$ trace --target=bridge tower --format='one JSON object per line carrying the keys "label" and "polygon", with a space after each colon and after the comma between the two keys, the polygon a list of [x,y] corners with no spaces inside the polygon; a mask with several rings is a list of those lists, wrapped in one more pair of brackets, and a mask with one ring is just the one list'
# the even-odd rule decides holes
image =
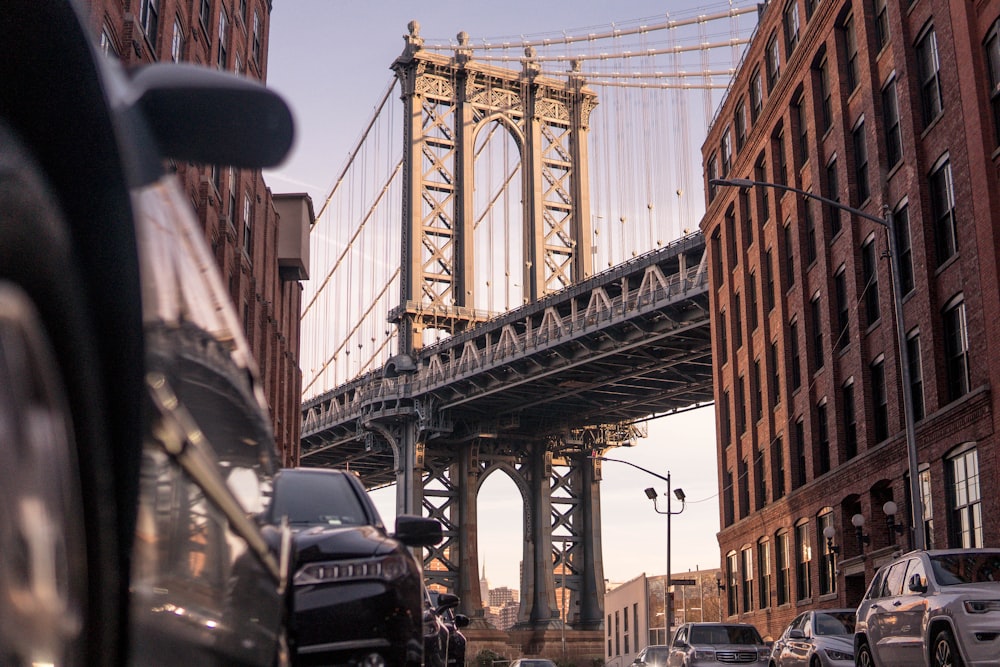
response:
{"label": "bridge tower", "polygon": [[[410,23],[403,54],[391,65],[401,85],[404,112],[403,203],[400,305],[389,314],[398,329],[399,355],[392,372],[403,372],[423,345],[425,332],[436,329],[455,335],[496,314],[476,309],[473,195],[476,138],[484,128],[498,122],[515,141],[520,157],[524,302],[532,302],[593,274],[587,148],[588,118],[598,102],[575,66],[565,81],[543,77],[529,47],[519,72],[474,61],[463,32],[453,56],[423,50],[417,22]],[[602,628],[604,583],[600,543],[599,477],[583,449],[566,447],[567,439],[512,443],[487,430],[454,438],[431,439],[434,415],[425,414],[397,425],[397,512],[423,512],[442,521],[446,538],[426,559],[437,566],[425,569],[428,580],[445,586],[462,597],[462,611],[484,628],[478,569],[476,498],[482,479],[496,471],[511,476],[519,490],[524,509],[524,541],[520,627],[533,630],[560,627],[562,610],[573,629],[594,630]],[[570,591],[561,610],[556,599],[556,569],[560,588]]]}

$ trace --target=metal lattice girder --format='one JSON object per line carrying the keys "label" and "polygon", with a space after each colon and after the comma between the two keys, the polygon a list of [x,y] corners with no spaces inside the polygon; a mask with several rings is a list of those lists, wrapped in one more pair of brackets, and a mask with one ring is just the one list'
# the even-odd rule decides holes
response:
{"label": "metal lattice girder", "polygon": [[425,454],[422,499],[424,515],[439,521],[442,525],[443,539],[438,545],[426,548],[424,562],[425,577],[429,582],[444,586],[450,591],[455,591],[457,587],[461,548],[458,538],[460,529],[457,523],[458,484],[453,478],[457,473],[454,455],[449,452],[432,452]]}

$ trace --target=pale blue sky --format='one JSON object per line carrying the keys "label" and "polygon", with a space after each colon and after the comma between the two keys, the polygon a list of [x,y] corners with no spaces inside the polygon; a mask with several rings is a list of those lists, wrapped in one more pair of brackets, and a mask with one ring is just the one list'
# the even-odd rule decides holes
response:
{"label": "pale blue sky", "polygon": [[[726,2],[623,0],[561,0],[488,2],[481,0],[447,0],[427,4],[394,0],[351,2],[344,0],[288,0],[275,2],[271,20],[268,83],[291,104],[297,125],[296,145],[288,162],[265,176],[274,192],[308,192],[318,204],[323,201],[391,78],[389,67],[402,50],[409,20],[419,20],[423,37],[429,41],[453,39],[461,29],[477,40],[566,31],[580,35],[585,29],[608,30],[614,25],[648,18],[650,23],[667,18],[667,11],[689,17],[693,8],[717,13],[730,5]],[[682,487],[690,502],[683,513],[672,518],[674,572],[718,567],[719,514],[713,407],[651,421],[648,437],[632,448],[609,451],[610,457],[628,460],[664,475],[670,470],[674,487]],[[630,466],[607,461],[603,467],[602,505],[605,578],[621,583],[642,573],[662,574],[666,565],[666,517],[656,513],[642,490],[650,485],[664,493],[665,483]],[[479,499],[480,555],[492,586],[516,586],[522,545],[520,499],[511,482],[499,476],[487,480]],[[393,520],[392,489],[375,494],[387,524]]]}

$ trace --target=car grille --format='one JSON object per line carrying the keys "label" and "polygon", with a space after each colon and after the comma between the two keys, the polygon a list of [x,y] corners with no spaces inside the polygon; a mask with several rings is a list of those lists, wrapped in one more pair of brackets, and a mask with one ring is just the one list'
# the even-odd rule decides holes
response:
{"label": "car grille", "polygon": [[756,662],[759,654],[755,651],[716,651],[716,658],[718,662],[733,664],[743,664]]}

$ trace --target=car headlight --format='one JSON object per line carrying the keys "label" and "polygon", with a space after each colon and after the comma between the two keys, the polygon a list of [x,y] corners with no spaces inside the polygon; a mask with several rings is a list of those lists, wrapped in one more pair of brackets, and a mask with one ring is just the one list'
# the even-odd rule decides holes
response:
{"label": "car headlight", "polygon": [[828,648],[823,651],[829,659],[841,661],[853,661],[854,657],[853,652],[847,652]]}
{"label": "car headlight", "polygon": [[400,578],[407,573],[407,564],[405,555],[393,554],[384,557],[359,560],[343,561],[331,561],[310,563],[304,566],[297,571],[294,578],[294,584],[301,585],[374,579],[390,581]]}
{"label": "car headlight", "polygon": [[758,660],[769,660],[771,653],[771,648],[758,648],[757,650],[758,656]]}
{"label": "car headlight", "polygon": [[716,654],[714,650],[708,649],[698,648],[693,651],[693,658],[696,660],[709,660],[714,661],[716,658]]}
{"label": "car headlight", "polygon": [[1000,611],[1000,600],[966,600],[964,603],[965,608],[968,613],[977,614],[981,614],[993,611]]}

